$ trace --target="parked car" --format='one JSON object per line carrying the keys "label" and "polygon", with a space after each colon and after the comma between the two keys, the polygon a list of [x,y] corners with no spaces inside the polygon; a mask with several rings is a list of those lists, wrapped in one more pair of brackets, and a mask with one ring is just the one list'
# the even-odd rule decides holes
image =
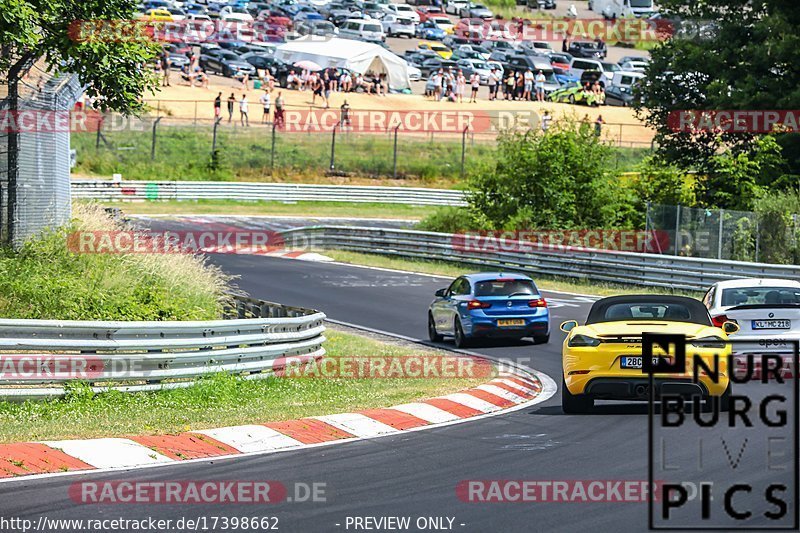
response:
{"label": "parked car", "polygon": [[420,18],[420,22],[426,22],[430,17],[435,16],[442,15],[443,11],[440,7],[436,6],[422,6],[424,7],[419,7],[416,11]]}
{"label": "parked car", "polygon": [[338,35],[339,30],[335,27],[333,23],[326,20],[315,19],[311,20],[305,20],[298,23],[295,27],[295,31],[302,36],[308,35],[323,36],[334,36]]}
{"label": "parked car", "polygon": [[219,18],[224,21],[244,22],[251,23],[255,20],[253,17],[245,8],[227,5],[223,7],[219,10]]}
{"label": "parked car", "polygon": [[488,84],[488,79],[491,72],[491,66],[483,60],[475,59],[461,59],[456,62],[458,67],[468,80],[473,73],[478,74],[481,84],[484,85]]}
{"label": "parked car", "polygon": [[463,18],[478,18],[482,19],[487,20],[494,18],[494,13],[485,6],[481,4],[474,4],[470,3],[466,7],[461,9],[459,15]]}
{"label": "parked car", "polygon": [[449,14],[460,15],[462,9],[468,8],[469,0],[451,0],[447,2],[445,8],[445,12]]}
{"label": "parked car", "polygon": [[381,20],[381,24],[388,37],[389,36],[405,36],[409,38],[414,38],[416,26],[411,19],[392,14],[386,14]]}
{"label": "parked car", "polygon": [[526,0],[525,4],[530,8],[535,9],[541,9],[551,10],[557,8],[556,0]]}
{"label": "parked car", "polygon": [[648,65],[648,63],[639,61],[629,61],[619,64],[621,70],[629,71],[633,71],[643,73],[645,72]]}
{"label": "parked car", "polygon": [[630,106],[635,99],[632,88],[628,87],[610,85],[605,90],[605,105],[626,107]]}
{"label": "parked car", "polygon": [[423,77],[430,78],[433,72],[440,70],[454,69],[458,67],[455,61],[444,59],[440,57],[434,57],[425,60],[419,67]]}
{"label": "parked car", "polygon": [[550,335],[550,316],[546,301],[531,278],[521,274],[493,272],[461,276],[452,282],[449,287],[437,290],[428,310],[428,334],[431,342],[440,342],[444,335],[453,336],[457,347],[464,347],[473,339],[481,337],[498,337],[516,339],[531,337],[536,344],[548,343]]}
{"label": "parked car", "polygon": [[557,80],[562,86],[573,85],[578,82],[579,82],[579,78],[573,75],[568,69],[564,69],[559,67],[553,66],[554,74]]}
{"label": "parked car", "polygon": [[339,36],[345,38],[374,42],[382,42],[386,40],[386,35],[379,21],[368,19],[349,19],[342,24],[339,29]]}
{"label": "parked car", "polygon": [[571,62],[573,58],[570,54],[566,53],[557,52],[555,53],[547,54],[553,67],[557,67],[562,69],[569,70]]}
{"label": "parked car", "polygon": [[234,52],[222,49],[215,50],[211,49],[205,54],[201,55],[199,61],[201,67],[208,73],[217,73],[227,77],[238,77],[244,74],[255,75],[255,69],[251,64],[244,60]]}
{"label": "parked car", "polygon": [[416,29],[416,36],[419,38],[429,40],[443,40],[446,35],[445,31],[434,22],[430,20],[428,20],[418,25]]}
{"label": "parked car", "polygon": [[403,18],[407,18],[411,20],[416,24],[420,23],[420,15],[410,5],[406,4],[389,4],[386,8],[394,14]]}
{"label": "parked car", "polygon": [[452,50],[440,43],[433,41],[420,41],[418,44],[418,50],[429,50],[434,52],[442,58],[445,59],[450,59],[453,54]]}
{"label": "parked car", "polygon": [[605,46],[595,41],[576,41],[569,44],[567,51],[574,57],[578,57],[588,59],[605,59],[607,50]]}
{"label": "parked car", "polygon": [[610,82],[613,78],[614,72],[620,70],[618,65],[610,63],[595,60],[578,58],[577,57],[572,60],[570,66],[570,70],[574,76],[580,77],[584,71],[593,70],[599,71],[607,78],[607,82]]}
{"label": "parked car", "polygon": [[427,20],[429,22],[433,22],[447,34],[453,34],[454,32],[455,26],[452,22],[447,16],[441,15],[434,16],[429,16]]}

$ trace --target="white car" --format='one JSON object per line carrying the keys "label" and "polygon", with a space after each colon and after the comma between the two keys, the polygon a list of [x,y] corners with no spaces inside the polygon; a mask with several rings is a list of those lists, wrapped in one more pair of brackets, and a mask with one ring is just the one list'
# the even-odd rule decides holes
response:
{"label": "white car", "polygon": [[402,17],[403,18],[408,18],[412,20],[415,24],[420,24],[420,17],[418,13],[411,6],[407,4],[389,4],[386,8],[394,14]]}
{"label": "white car", "polygon": [[461,10],[467,8],[469,1],[467,0],[452,0],[446,3],[445,12],[449,14],[458,15],[461,13]]}
{"label": "white car", "polygon": [[422,74],[420,69],[412,65],[407,65],[407,69],[409,81],[421,81],[422,77]]}
{"label": "white car", "polygon": [[387,36],[405,36],[409,38],[413,38],[416,31],[416,26],[411,19],[392,14],[387,14],[380,21],[383,28]]}
{"label": "white car", "polygon": [[800,340],[800,282],[780,279],[741,279],[718,282],[710,287],[703,300],[715,325],[720,325],[727,321],[736,322],[740,330],[731,336],[731,340],[753,341],[743,344],[734,344],[733,349],[735,354],[758,353],[793,353],[793,345],[790,341]]}
{"label": "white car", "polygon": [[429,16],[427,20],[432,21],[436,24],[436,26],[443,30],[447,34],[454,34],[455,26],[451,20],[446,16],[442,15],[436,16]]}
{"label": "white car", "polygon": [[649,63],[638,61],[629,61],[621,64],[620,66],[622,70],[629,71],[644,73]]}
{"label": "white car", "polygon": [[225,6],[219,10],[219,18],[224,21],[244,22],[251,23],[254,21],[253,17],[245,8],[233,6]]}

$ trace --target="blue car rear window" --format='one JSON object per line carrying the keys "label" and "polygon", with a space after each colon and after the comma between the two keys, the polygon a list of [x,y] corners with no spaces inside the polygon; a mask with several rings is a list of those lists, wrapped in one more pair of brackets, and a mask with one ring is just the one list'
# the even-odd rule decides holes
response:
{"label": "blue car rear window", "polygon": [[500,296],[523,295],[538,295],[538,290],[532,281],[521,279],[500,279],[496,280],[488,280],[475,283],[475,296]]}

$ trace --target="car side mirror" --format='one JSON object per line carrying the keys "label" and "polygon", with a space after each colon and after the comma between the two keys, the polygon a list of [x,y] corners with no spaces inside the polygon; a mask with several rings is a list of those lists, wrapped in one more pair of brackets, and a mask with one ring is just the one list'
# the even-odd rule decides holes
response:
{"label": "car side mirror", "polygon": [[729,335],[737,333],[740,329],[740,327],[736,322],[727,321],[723,323],[722,329],[725,333]]}
{"label": "car side mirror", "polygon": [[578,322],[574,320],[569,320],[564,322],[563,322],[560,327],[561,331],[566,332],[568,332],[578,326]]}
{"label": "car side mirror", "polygon": [[446,294],[447,289],[443,289],[436,290],[435,295],[437,297],[444,297]]}

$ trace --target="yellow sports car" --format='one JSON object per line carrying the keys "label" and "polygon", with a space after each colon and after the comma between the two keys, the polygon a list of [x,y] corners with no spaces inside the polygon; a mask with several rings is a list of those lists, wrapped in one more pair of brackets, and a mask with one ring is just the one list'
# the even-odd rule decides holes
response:
{"label": "yellow sports car", "polygon": [[[594,303],[583,327],[573,320],[562,323],[561,330],[568,333],[563,345],[562,356],[563,377],[562,390],[562,408],[565,413],[583,413],[591,410],[595,399],[610,400],[649,400],[649,375],[642,372],[642,336],[643,332],[684,335],[686,339],[686,367],[682,373],[654,373],[655,395],[676,394],[686,397],[720,397],[720,409],[727,410],[730,391],[727,367],[731,346],[725,342],[729,335],[738,331],[738,326],[731,321],[715,328],[704,305],[698,300],[689,297],[653,295],[632,295],[604,298]],[[698,382],[694,383],[692,363],[694,354],[701,356],[710,370],[715,369],[714,354],[718,354],[719,377],[714,379],[705,372],[698,372]],[[654,346],[653,354],[654,362],[659,355],[671,362],[671,356]]]}

